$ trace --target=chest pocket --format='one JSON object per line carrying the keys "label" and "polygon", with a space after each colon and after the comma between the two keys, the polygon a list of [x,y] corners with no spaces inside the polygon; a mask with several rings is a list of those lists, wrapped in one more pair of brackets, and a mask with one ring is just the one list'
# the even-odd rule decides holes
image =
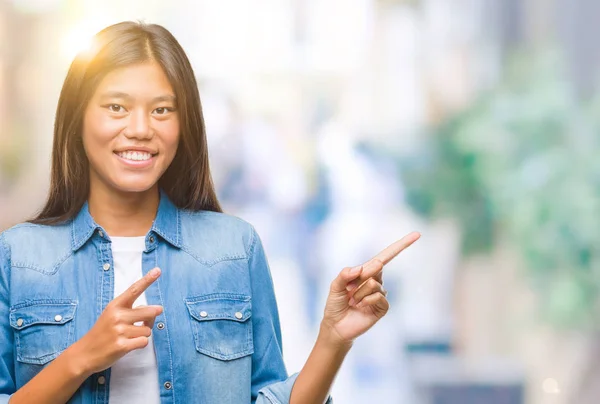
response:
{"label": "chest pocket", "polygon": [[233,360],[253,353],[253,341],[251,315],[251,297],[243,295],[223,293],[217,293],[186,299],[186,304],[189,312],[196,350],[201,353],[220,360]]}
{"label": "chest pocket", "polygon": [[45,364],[54,359],[64,350],[74,342],[73,320],[77,306],[76,302],[69,300],[44,300],[42,301],[33,301],[15,306],[10,310],[10,325],[14,330],[17,359],[20,362],[34,364]]}

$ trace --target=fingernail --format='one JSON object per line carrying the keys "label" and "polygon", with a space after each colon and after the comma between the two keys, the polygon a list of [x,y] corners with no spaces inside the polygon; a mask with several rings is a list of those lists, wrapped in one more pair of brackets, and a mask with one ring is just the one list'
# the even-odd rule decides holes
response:
{"label": "fingernail", "polygon": [[157,268],[152,269],[149,273],[151,275],[149,276],[156,277],[160,272],[161,271]]}
{"label": "fingernail", "polygon": [[349,273],[351,275],[355,275],[359,273],[363,268],[362,264],[361,266],[353,267]]}
{"label": "fingernail", "polygon": [[352,306],[355,304],[355,299],[353,298],[351,298],[349,302],[349,305]]}
{"label": "fingernail", "polygon": [[346,291],[351,291],[355,289],[356,289],[357,285],[354,283],[349,283],[346,288],[348,290]]}

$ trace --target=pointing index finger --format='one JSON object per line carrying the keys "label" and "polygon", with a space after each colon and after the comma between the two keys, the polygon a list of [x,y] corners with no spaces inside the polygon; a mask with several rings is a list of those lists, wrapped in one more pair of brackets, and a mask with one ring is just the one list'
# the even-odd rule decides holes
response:
{"label": "pointing index finger", "polygon": [[127,307],[131,308],[134,303],[139,296],[158,278],[161,272],[159,268],[155,268],[150,271],[144,276],[140,279],[134,283],[124,292],[119,296],[117,298],[119,304]]}
{"label": "pointing index finger", "polygon": [[352,291],[361,285],[367,280],[373,276],[378,282],[382,282],[382,268],[405,249],[411,245],[421,237],[420,233],[416,232],[412,232],[387,247],[378,254],[363,265],[363,270],[359,278],[351,282],[346,288],[348,291]]}
{"label": "pointing index finger", "polygon": [[378,259],[384,266],[388,263],[394,258],[402,251],[407,248],[420,238],[420,233],[416,232],[412,232],[387,247],[374,257],[372,260]]}

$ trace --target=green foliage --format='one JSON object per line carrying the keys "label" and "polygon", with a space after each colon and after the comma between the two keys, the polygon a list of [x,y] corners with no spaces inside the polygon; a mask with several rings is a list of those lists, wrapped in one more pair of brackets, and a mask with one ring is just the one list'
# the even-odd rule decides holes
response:
{"label": "green foliage", "polygon": [[3,180],[10,185],[15,181],[20,174],[23,167],[24,159],[26,155],[27,145],[26,137],[23,130],[19,130],[15,125],[10,132],[11,136],[6,137],[4,142],[0,142],[0,180]]}
{"label": "green foliage", "polygon": [[543,318],[564,327],[593,326],[593,320],[599,313],[600,253],[600,101],[577,102],[561,72],[557,56],[520,55],[507,69],[506,77],[495,90],[485,95],[469,109],[451,119],[432,133],[421,155],[402,167],[409,203],[419,212],[429,217],[454,216],[461,222],[464,233],[464,254],[489,251],[494,244],[496,235],[508,236],[519,249],[526,263],[532,286],[540,293]]}

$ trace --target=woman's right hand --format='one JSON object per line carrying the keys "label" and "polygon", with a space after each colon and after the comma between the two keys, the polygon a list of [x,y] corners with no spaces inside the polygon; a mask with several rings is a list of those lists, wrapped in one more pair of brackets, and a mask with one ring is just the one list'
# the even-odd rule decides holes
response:
{"label": "woman's right hand", "polygon": [[[110,367],[119,359],[132,350],[147,347],[156,316],[160,315],[163,310],[162,306],[141,306],[132,308],[135,301],[160,275],[160,268],[154,268],[108,304],[92,328],[78,341],[69,349],[80,364],[81,371],[88,375],[102,371]],[[138,322],[143,322],[143,325],[133,325]]]}

